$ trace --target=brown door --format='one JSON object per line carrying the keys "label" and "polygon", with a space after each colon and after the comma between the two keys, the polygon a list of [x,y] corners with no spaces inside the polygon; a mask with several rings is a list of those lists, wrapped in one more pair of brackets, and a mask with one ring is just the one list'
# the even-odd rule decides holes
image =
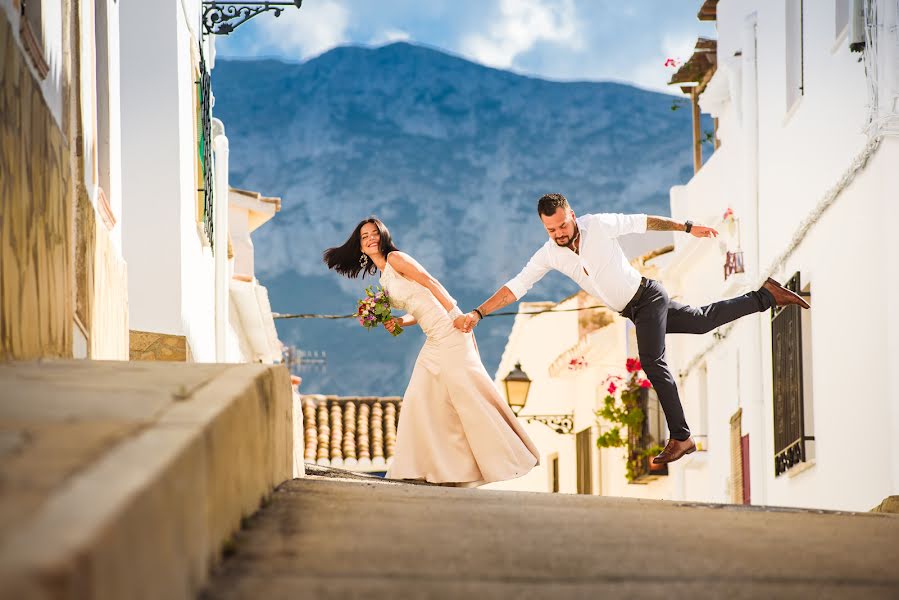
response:
{"label": "brown door", "polygon": [[577,474],[577,494],[592,494],[592,451],[591,439],[592,428],[589,427],[577,433],[576,438]]}

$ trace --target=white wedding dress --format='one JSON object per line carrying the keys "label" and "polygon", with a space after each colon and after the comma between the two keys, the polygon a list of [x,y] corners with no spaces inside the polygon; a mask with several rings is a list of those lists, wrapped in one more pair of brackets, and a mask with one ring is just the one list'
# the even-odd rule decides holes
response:
{"label": "white wedding dress", "polygon": [[539,463],[538,451],[496,388],[481,362],[472,334],[456,330],[446,310],[427,288],[400,275],[387,263],[379,281],[390,297],[392,307],[406,311],[414,316],[427,338],[415,364],[411,379],[404,395],[398,426],[395,456],[386,476],[392,479],[411,479],[471,486],[521,477]]}

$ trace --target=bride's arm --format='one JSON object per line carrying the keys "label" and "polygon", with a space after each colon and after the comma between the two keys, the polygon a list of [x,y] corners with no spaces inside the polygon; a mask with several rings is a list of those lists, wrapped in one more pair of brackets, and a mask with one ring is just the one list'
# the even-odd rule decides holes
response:
{"label": "bride's arm", "polygon": [[403,276],[422,285],[428,289],[453,318],[462,316],[454,300],[438,280],[431,275],[409,255],[395,250],[389,254],[387,259],[391,266]]}

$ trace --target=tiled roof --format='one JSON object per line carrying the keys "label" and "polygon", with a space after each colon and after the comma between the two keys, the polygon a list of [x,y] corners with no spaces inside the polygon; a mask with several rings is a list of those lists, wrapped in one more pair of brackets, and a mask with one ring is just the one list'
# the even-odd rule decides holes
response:
{"label": "tiled roof", "polygon": [[317,395],[305,395],[301,398],[304,427],[304,458],[305,462],[360,471],[385,471],[393,459],[396,443],[396,431],[401,402],[401,397],[344,397]]}
{"label": "tiled roof", "polygon": [[719,0],[705,0],[697,14],[697,18],[701,21],[713,21],[717,19],[717,5]]}
{"label": "tiled roof", "polygon": [[[700,37],[697,41],[693,54],[689,60],[681,66],[669,81],[669,85],[678,84],[690,84],[682,89],[685,93],[689,91],[690,85],[702,87],[704,81],[714,73],[717,63],[717,40]],[[701,88],[696,93],[701,93]]]}

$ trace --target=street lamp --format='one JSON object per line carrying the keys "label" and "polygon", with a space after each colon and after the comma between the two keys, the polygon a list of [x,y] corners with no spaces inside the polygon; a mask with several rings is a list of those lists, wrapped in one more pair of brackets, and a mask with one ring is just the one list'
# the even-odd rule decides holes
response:
{"label": "street lamp", "polygon": [[[526,404],[530,386],[532,381],[521,368],[521,363],[517,362],[514,368],[503,380],[505,388],[507,402],[517,418]],[[558,415],[528,415],[522,416],[528,423],[535,422],[540,422],[559,434],[572,434],[574,429],[574,414],[560,414]]]}
{"label": "street lamp", "polygon": [[516,417],[526,404],[530,386],[532,382],[525,372],[521,368],[520,362],[517,362],[514,369],[503,379],[504,383],[507,401]]}

